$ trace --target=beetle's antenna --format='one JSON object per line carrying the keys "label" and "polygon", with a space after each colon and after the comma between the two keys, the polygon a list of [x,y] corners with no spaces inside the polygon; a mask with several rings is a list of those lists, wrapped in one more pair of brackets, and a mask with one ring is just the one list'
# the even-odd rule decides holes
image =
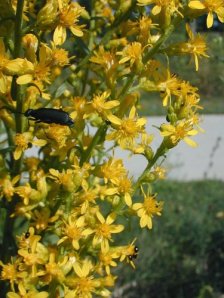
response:
{"label": "beetle's antenna", "polygon": [[1,111],[1,109],[5,109],[11,112],[11,113],[18,114],[23,114],[24,116],[24,113],[16,111],[15,109],[7,106],[2,106],[0,109]]}

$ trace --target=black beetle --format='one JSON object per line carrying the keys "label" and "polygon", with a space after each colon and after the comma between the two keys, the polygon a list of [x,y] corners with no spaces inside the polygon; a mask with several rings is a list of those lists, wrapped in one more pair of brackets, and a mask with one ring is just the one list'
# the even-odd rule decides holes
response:
{"label": "black beetle", "polygon": [[63,125],[70,126],[74,124],[74,122],[67,112],[63,111],[62,109],[44,108],[41,108],[37,109],[28,109],[24,114],[28,119],[29,120],[33,120],[37,123],[43,122],[44,123],[53,123]]}

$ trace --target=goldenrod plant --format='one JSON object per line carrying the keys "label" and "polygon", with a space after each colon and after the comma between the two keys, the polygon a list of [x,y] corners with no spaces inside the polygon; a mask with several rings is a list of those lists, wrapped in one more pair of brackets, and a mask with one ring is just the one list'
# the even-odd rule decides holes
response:
{"label": "goldenrod plant", "polygon": [[[191,30],[190,21],[204,14],[208,14],[207,25],[212,26],[214,13],[224,23],[224,2],[220,0],[183,1],[177,0],[108,0],[75,1],[65,0],[9,0],[0,2],[0,117],[1,121],[0,178],[0,245],[0,296],[9,298],[30,297],[34,298],[59,297],[71,298],[110,297],[117,278],[112,269],[120,264],[135,267],[134,260],[139,252],[137,234],[127,243],[122,242],[122,235],[136,216],[141,228],[152,229],[154,216],[160,216],[164,205],[159,194],[153,193],[153,183],[166,177],[161,162],[165,154],[183,140],[193,148],[198,144],[191,138],[200,131],[198,111],[200,107],[198,89],[172,72],[168,63],[173,55],[189,55],[193,57],[196,72],[200,66],[199,59],[208,56],[205,38]],[[167,114],[159,128],[163,140],[156,150],[152,149],[153,137],[151,132],[146,130],[146,118],[139,117],[142,90],[147,93],[149,102],[152,91],[161,94],[161,102]],[[129,174],[122,159],[115,155],[117,146],[133,155],[143,155],[148,164],[136,180]],[[187,40],[171,43],[170,36],[184,24]]]}

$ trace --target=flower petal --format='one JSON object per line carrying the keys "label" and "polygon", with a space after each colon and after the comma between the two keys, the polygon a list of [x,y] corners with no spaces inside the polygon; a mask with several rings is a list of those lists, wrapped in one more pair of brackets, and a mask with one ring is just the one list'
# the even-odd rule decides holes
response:
{"label": "flower petal", "polygon": [[206,22],[207,26],[207,28],[211,28],[213,24],[213,13],[211,12],[209,12],[207,18]]}
{"label": "flower petal", "polygon": [[22,85],[30,83],[32,81],[33,77],[31,74],[24,74],[26,75],[19,76],[16,81],[18,83],[16,84]]}
{"label": "flower petal", "polygon": [[196,147],[199,145],[194,141],[191,139],[187,137],[186,136],[183,140],[190,146],[195,148]]}
{"label": "flower petal", "polygon": [[65,42],[66,38],[66,29],[63,27],[59,25],[58,25],[55,30],[53,36],[53,40],[56,46],[57,45],[61,45]]}
{"label": "flower petal", "polygon": [[205,8],[204,4],[199,1],[190,1],[188,5],[190,8],[195,9],[205,9]]}
{"label": "flower petal", "polygon": [[116,125],[121,125],[122,122],[121,119],[120,119],[114,115],[110,114],[108,116],[107,114],[107,119],[112,123]]}

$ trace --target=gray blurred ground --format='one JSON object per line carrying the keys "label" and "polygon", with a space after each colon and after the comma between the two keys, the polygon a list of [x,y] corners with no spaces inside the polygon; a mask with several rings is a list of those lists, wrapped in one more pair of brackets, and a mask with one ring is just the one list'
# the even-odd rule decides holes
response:
{"label": "gray blurred ground", "polygon": [[[192,137],[198,144],[198,148],[193,148],[189,146],[184,142],[179,143],[178,146],[169,151],[165,160],[162,165],[167,168],[167,176],[169,179],[182,180],[187,180],[215,179],[224,180],[224,115],[205,115],[201,117],[203,121],[200,126],[206,131],[193,137]],[[137,178],[146,166],[145,158],[141,156],[128,157],[128,154],[120,149],[116,151],[116,156],[124,158],[125,165],[128,169],[130,174]],[[152,147],[156,149],[162,140],[157,129],[153,125],[158,126],[162,123],[164,123],[164,117],[149,117],[147,123],[147,132],[155,134],[155,136]]]}

